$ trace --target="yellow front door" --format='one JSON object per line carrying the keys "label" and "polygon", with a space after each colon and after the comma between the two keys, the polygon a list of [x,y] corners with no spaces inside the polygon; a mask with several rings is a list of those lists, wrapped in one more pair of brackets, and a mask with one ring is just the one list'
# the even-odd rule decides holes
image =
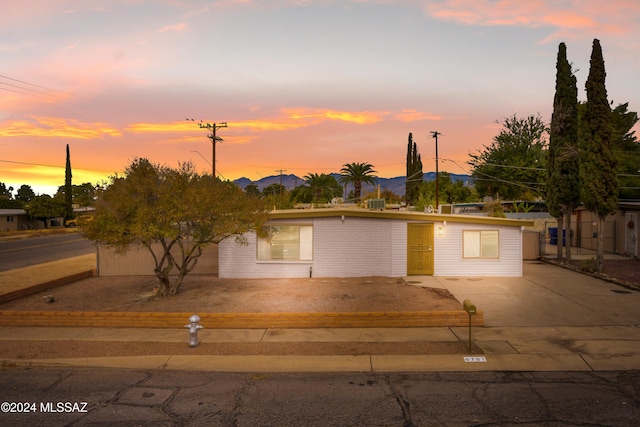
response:
{"label": "yellow front door", "polygon": [[434,254],[433,250],[434,236],[434,228],[433,224],[414,223],[416,224],[409,223],[407,230],[407,275],[434,275]]}

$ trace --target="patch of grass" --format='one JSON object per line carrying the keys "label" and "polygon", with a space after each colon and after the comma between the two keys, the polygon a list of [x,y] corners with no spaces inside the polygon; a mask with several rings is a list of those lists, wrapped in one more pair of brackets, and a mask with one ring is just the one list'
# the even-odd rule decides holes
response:
{"label": "patch of grass", "polygon": [[592,258],[582,261],[580,269],[583,271],[590,273],[595,273],[596,271],[596,260],[593,256]]}

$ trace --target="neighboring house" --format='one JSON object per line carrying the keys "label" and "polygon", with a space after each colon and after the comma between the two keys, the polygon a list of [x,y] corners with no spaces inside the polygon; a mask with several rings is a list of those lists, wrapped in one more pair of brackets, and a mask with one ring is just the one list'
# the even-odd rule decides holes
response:
{"label": "neighboring house", "polygon": [[532,227],[533,221],[471,216],[389,211],[373,211],[357,209],[310,209],[273,211],[266,225],[264,237],[257,237],[255,233],[247,233],[248,245],[243,246],[230,239],[219,243],[219,277],[224,278],[345,277],[427,275],[446,276],[521,276],[523,253],[522,244],[523,227]]}
{"label": "neighboring house", "polygon": [[[639,238],[640,202],[620,202],[618,206],[618,211],[606,218],[603,234],[604,252],[621,254],[632,257],[638,257],[640,249]],[[595,250],[597,246],[597,217],[592,213],[581,207],[576,212],[572,226],[572,245],[581,248]]]}
{"label": "neighboring house", "polygon": [[25,229],[42,228],[40,221],[30,219],[25,210],[21,209],[0,209],[0,232],[24,230]]}

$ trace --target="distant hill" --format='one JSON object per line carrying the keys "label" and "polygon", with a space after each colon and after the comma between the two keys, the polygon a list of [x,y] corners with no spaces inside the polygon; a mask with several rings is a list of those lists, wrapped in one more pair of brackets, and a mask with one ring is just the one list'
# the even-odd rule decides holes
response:
{"label": "distant hill", "polygon": [[[288,189],[292,189],[298,186],[304,185],[304,179],[292,174],[287,175],[276,175],[265,177],[257,181],[253,181],[245,177],[232,181],[243,189],[251,183],[255,183],[261,191],[266,187],[272,184],[281,184]],[[377,182],[383,189],[387,189],[400,196],[403,196],[405,192],[405,175],[391,178],[378,178]],[[469,185],[470,176],[465,174],[450,174],[452,181],[463,181],[464,185]],[[428,172],[423,174],[423,180],[428,181],[435,180],[436,172]],[[375,186],[365,185],[363,191],[373,191]],[[337,173],[331,173],[337,180],[341,176]]]}

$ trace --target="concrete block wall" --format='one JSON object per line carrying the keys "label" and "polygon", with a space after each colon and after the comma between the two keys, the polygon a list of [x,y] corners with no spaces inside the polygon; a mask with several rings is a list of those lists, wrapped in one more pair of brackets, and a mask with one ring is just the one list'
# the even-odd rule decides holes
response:
{"label": "concrete block wall", "polygon": [[[493,276],[520,277],[522,273],[522,251],[521,230],[517,227],[486,225],[479,224],[475,225],[449,222],[444,227],[442,236],[438,235],[438,224],[435,225],[434,247],[435,253],[435,276]],[[462,255],[462,230],[499,230],[500,236],[499,259],[464,259]]]}
{"label": "concrete block wall", "polygon": [[[141,246],[133,246],[124,254],[118,253],[114,248],[106,246],[99,246],[97,258],[97,275],[102,276],[155,275],[154,271],[155,265],[153,258],[147,249]],[[198,261],[191,274],[195,275],[200,274],[218,275],[218,245],[212,244],[204,248],[202,254],[198,259]],[[161,249],[160,244],[155,244],[153,250],[160,251]],[[177,253],[174,249],[174,253],[177,257]]]}
{"label": "concrete block wall", "polygon": [[391,262],[392,258],[391,235],[391,220],[383,219],[367,219],[351,217],[347,217],[343,220],[339,217],[331,217],[327,218],[315,218],[313,223],[314,229],[314,258],[313,271],[319,277],[392,276]]}

